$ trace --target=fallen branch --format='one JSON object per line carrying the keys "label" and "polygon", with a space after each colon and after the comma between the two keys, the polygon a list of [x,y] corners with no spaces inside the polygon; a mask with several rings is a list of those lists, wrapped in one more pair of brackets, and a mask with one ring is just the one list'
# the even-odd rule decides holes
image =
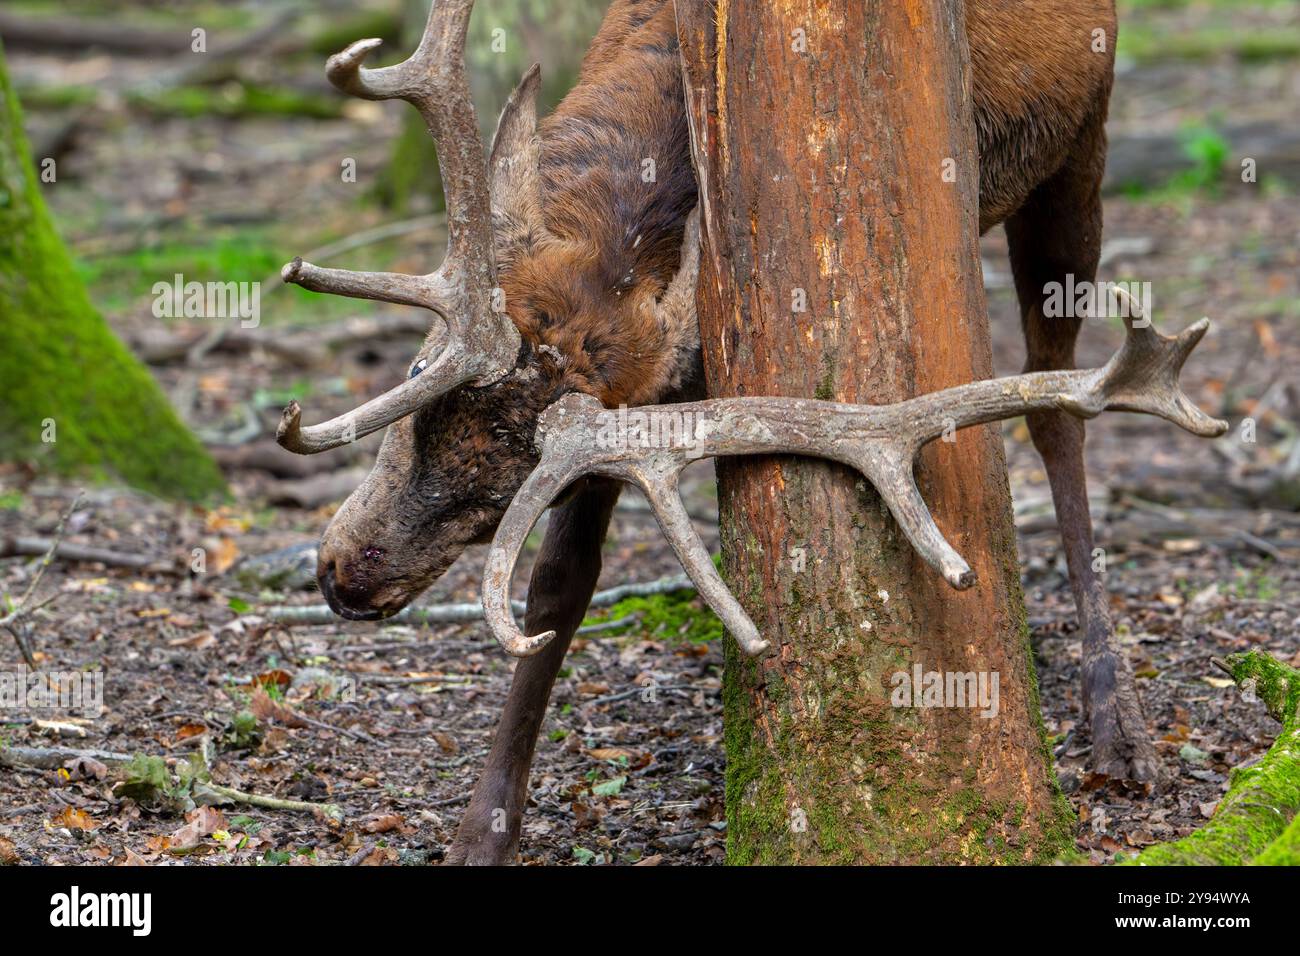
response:
{"label": "fallen branch", "polygon": [[177,568],[167,562],[148,556],[60,542],[56,539],[37,537],[17,537],[0,540],[0,558],[20,556],[36,556],[50,552],[53,545],[52,558],[72,562],[87,562],[100,563],[107,566],[149,571],[155,573],[177,573]]}
{"label": "fallen branch", "polygon": [[4,38],[6,46],[17,48],[78,51],[96,48],[124,54],[159,55],[177,55],[190,52],[192,40],[188,30],[145,29],[140,26],[112,21],[64,18],[31,18],[0,10],[0,33]]}
{"label": "fallen branch", "polygon": [[1179,840],[1151,847],[1125,863],[1141,865],[1234,865],[1270,862],[1286,857],[1293,861],[1300,852],[1300,829],[1294,822],[1300,809],[1300,672],[1255,650],[1215,660],[1215,664],[1231,676],[1247,700],[1258,699],[1283,726],[1273,746],[1257,764],[1232,771],[1230,787],[1211,820],[1195,832]]}
{"label": "fallen branch", "polygon": [[227,325],[206,332],[182,331],[151,327],[145,328],[131,339],[132,349],[148,364],[160,365],[183,359],[192,364],[212,350],[228,353],[248,352],[260,348],[282,360],[301,367],[310,367],[327,361],[332,351],[358,343],[403,335],[425,335],[429,329],[427,319],[405,312],[353,317],[324,326],[308,327],[293,326],[272,331],[263,328],[249,329]]}
{"label": "fallen branch", "polygon": [[[0,747],[0,768],[57,770],[78,759],[94,760],[106,765],[119,766],[130,764],[136,755],[95,749]],[[321,813],[329,819],[340,822],[343,818],[342,810],[336,804],[319,804],[278,798],[249,793],[208,780],[197,785],[199,792],[206,791],[224,800],[272,809],[302,812]]]}
{"label": "fallen branch", "polygon": [[[646,582],[624,584],[595,593],[588,607],[597,608],[612,606],[629,597],[646,596],[695,590],[695,586],[686,575],[674,575]],[[460,603],[407,608],[385,621],[404,623],[457,623],[483,620],[484,614],[481,603]],[[336,623],[342,620],[325,605],[308,605],[304,606],[269,606],[258,613],[267,620],[287,624],[316,625]],[[524,602],[514,601],[512,605],[517,613],[524,613]]]}
{"label": "fallen branch", "polygon": [[69,762],[81,758],[96,760],[106,765],[119,765],[129,763],[133,757],[129,754],[95,749],[75,749],[58,747],[44,748],[22,747],[0,747],[0,767],[11,769],[28,769],[57,770]]}
{"label": "fallen branch", "polygon": [[283,799],[246,792],[207,781],[202,787],[218,796],[231,801],[264,808],[297,812],[320,813],[334,821],[342,821],[343,815],[341,808],[334,804],[321,804],[302,801]]}

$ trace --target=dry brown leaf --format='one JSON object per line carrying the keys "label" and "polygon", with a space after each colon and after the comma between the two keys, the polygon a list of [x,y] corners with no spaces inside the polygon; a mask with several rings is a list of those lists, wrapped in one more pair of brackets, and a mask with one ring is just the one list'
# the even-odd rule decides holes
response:
{"label": "dry brown leaf", "polygon": [[633,752],[622,748],[611,747],[609,748],[596,748],[587,751],[588,756],[596,760],[616,760],[622,758],[630,759],[634,756]]}
{"label": "dry brown leaf", "polygon": [[194,649],[204,649],[217,642],[215,638],[209,631],[204,631],[196,634],[178,638],[171,639],[168,644],[173,647],[186,647]]}
{"label": "dry brown leaf", "polygon": [[187,823],[172,834],[170,840],[170,849],[187,849],[197,846],[203,838],[218,830],[226,828],[226,820],[221,811],[214,807],[199,807],[187,814]]}
{"label": "dry brown leaf", "polygon": [[88,813],[83,810],[69,806],[51,820],[53,826],[66,828],[72,830],[90,831],[98,828],[100,824],[91,817]]}
{"label": "dry brown leaf", "polygon": [[208,727],[203,724],[185,724],[178,729],[174,738],[178,741],[208,733]]}
{"label": "dry brown leaf", "polygon": [[400,829],[404,824],[403,818],[397,814],[387,814],[372,818],[362,823],[361,828],[364,832],[372,834],[386,833],[396,829]]}
{"label": "dry brown leaf", "polygon": [[21,858],[14,843],[10,840],[0,835],[0,865],[15,865],[19,863]]}
{"label": "dry brown leaf", "polygon": [[292,676],[280,668],[257,674],[252,680],[252,685],[263,688],[275,686],[286,690],[292,683]]}
{"label": "dry brown leaf", "polygon": [[226,572],[235,562],[240,554],[238,546],[233,538],[221,537],[209,551],[208,558],[210,571],[218,575]]}
{"label": "dry brown leaf", "polygon": [[288,727],[300,728],[308,726],[292,709],[271,699],[263,687],[259,686],[251,694],[250,707],[253,714],[260,720],[268,720],[276,722]]}

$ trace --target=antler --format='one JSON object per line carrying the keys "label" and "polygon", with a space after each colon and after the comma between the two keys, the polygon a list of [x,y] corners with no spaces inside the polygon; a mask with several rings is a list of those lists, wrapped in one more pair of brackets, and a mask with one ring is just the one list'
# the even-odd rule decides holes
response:
{"label": "antler", "polygon": [[966,384],[891,405],[871,406],[787,398],[732,398],[674,405],[608,410],[591,396],[571,393],[543,412],[536,437],[542,459],[511,503],[496,532],[483,577],[483,601],[489,626],[505,650],[516,657],[536,653],[554,637],[554,631],[526,637],[516,625],[509,603],[510,584],[521,547],[540,515],[571,482],[584,475],[610,476],[635,484],[644,492],[662,529],[697,588],[747,654],[758,655],[768,646],[718,573],[684,509],[676,486],[681,469],[695,458],[750,454],[796,453],[838,461],[859,471],[874,485],[918,553],[956,589],[973,586],[976,575],[940,532],[914,482],[913,462],[921,446],[948,431],[1046,409],[1060,409],[1086,419],[1108,409],[1137,411],[1162,417],[1199,436],[1212,437],[1225,433],[1228,423],[1207,416],[1179,389],[1178,376],[1186,358],[1210,326],[1204,318],[1176,337],[1161,336],[1131,306],[1124,346],[1101,369],[1037,372]]}
{"label": "antler", "polygon": [[[448,326],[446,335],[434,329],[421,349],[421,370],[399,386],[340,417],[315,426],[302,427],[296,401],[285,409],[276,437],[284,448],[304,455],[327,450],[384,427],[454,387],[469,382],[482,386],[498,380],[514,366],[521,345],[518,331],[493,298],[496,286],[488,170],[474,107],[465,74],[464,46],[474,0],[434,0],[418,50],[402,63],[374,70],[362,68],[363,59],[382,42],[378,39],[360,40],[327,61],[326,76],[339,90],[368,100],[405,99],[419,110],[435,140],[446,200],[449,237],[447,255],[438,270],[426,275],[356,272],[318,267],[297,258],[283,268],[282,279],[313,291],[422,307],[433,310]],[[522,113],[524,122],[532,120],[536,78],[531,71],[503,113],[502,126],[512,126],[512,118]]]}

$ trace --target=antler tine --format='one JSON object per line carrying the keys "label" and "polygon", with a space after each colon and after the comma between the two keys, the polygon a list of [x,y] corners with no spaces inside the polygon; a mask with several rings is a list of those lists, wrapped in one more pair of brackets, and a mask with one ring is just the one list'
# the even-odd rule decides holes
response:
{"label": "antler tine", "polygon": [[362,67],[363,61],[380,43],[378,39],[361,40],[329,59],[326,69],[327,79],[342,91],[368,100],[405,99],[420,111],[438,148],[439,165],[446,194],[450,236],[446,266],[464,269],[486,266],[486,290],[492,287],[491,267],[493,246],[490,225],[490,195],[485,156],[476,113],[465,72],[464,47],[474,0],[434,0],[417,50],[404,62],[374,70]]}
{"label": "antler tine", "polygon": [[[661,527],[701,595],[736,636],[743,651],[755,655],[767,647],[752,622],[720,578],[681,503],[676,482],[683,466],[697,458],[750,454],[795,453],[834,460],[853,467],[873,483],[918,554],[958,590],[975,584],[976,574],[942,534],[918,491],[911,469],[920,447],[951,430],[1054,408],[1088,419],[1109,408],[1147,412],[1168,418],[1202,435],[1220,434],[1227,425],[1202,414],[1178,388],[1177,373],[1208,324],[1198,323],[1176,338],[1165,338],[1137,321],[1130,321],[1125,345],[1102,369],[1038,372],[972,383],[889,405],[854,405],[794,398],[734,398],[614,411],[603,409],[593,397],[571,394],[544,411],[537,431],[542,460],[508,509],[494,540],[484,579],[484,603],[491,629],[509,654],[533,654],[554,636],[552,632],[526,637],[516,627],[509,605],[509,582],[523,542],[543,511],[569,483],[587,474],[612,477],[637,484],[645,493]],[[665,419],[672,423],[666,431],[654,424]]]}
{"label": "antler tine", "polygon": [[[418,357],[424,359],[423,371],[412,379],[343,416],[315,426],[301,426],[301,409],[294,404],[285,410],[276,438],[288,450],[307,455],[337,446],[389,425],[440,395],[463,384],[490,385],[513,369],[520,349],[520,334],[500,304],[496,286],[488,167],[465,72],[464,47],[474,0],[434,0],[419,46],[406,61],[374,70],[361,66],[367,55],[381,44],[377,39],[360,40],[329,59],[325,73],[341,91],[369,100],[405,99],[420,111],[436,144],[446,199],[449,237],[446,257],[436,272],[419,276],[324,269],[295,258],[281,273],[284,280],[314,291],[423,307],[435,312],[448,326],[447,337],[431,336]],[[434,342],[440,344],[441,352],[433,355]]]}
{"label": "antler tine", "polygon": [[1123,308],[1121,312],[1126,328],[1126,343],[1102,370],[1098,391],[1108,409],[1147,413],[1163,418],[1200,437],[1218,437],[1228,430],[1228,423],[1207,414],[1197,407],[1179,386],[1179,375],[1188,357],[1210,328],[1208,317],[1201,319],[1176,336],[1164,336],[1155,329],[1135,299],[1121,287],[1114,286],[1110,288]]}
{"label": "antler tine", "polygon": [[722,621],[727,630],[734,635],[743,652],[750,656],[757,656],[769,648],[769,643],[760,636],[757,628],[721,578],[708,551],[695,529],[681,499],[678,484],[680,466],[668,468],[634,469],[629,476],[645,495],[660,527],[701,596]]}
{"label": "antler tine", "polygon": [[524,543],[542,514],[577,475],[588,467],[586,451],[594,447],[594,435],[586,427],[586,417],[581,414],[584,402],[600,403],[590,397],[570,394],[547,408],[539,419],[535,440],[542,453],[539,463],[515,495],[499,525],[488,553],[482,580],[482,597],[486,622],[503,649],[512,656],[523,657],[537,653],[555,637],[554,630],[526,637],[516,624],[510,598],[511,581]]}
{"label": "antler tine", "polygon": [[878,455],[858,469],[870,479],[907,538],[920,556],[939,572],[954,589],[965,590],[977,583],[977,576],[964,559],[949,543],[937,526],[916,485],[913,473],[913,454],[899,447],[893,455]]}

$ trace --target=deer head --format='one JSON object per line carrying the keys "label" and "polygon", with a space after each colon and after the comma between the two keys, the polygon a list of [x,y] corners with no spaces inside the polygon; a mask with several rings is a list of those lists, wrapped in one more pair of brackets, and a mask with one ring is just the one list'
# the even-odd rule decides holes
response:
{"label": "deer head", "polygon": [[[697,342],[693,306],[697,243],[691,222],[677,275],[668,285],[612,273],[610,259],[590,244],[549,233],[544,218],[535,100],[540,69],[530,69],[503,108],[487,162],[465,73],[463,46],[474,0],[434,0],[418,50],[401,64],[372,70],[361,65],[380,40],[361,40],[328,60],[326,75],[339,90],[370,100],[403,98],[419,109],[435,141],[445,190],[449,241],[441,267],[425,276],[323,269],[297,259],[283,269],[284,280],[314,291],[427,308],[436,319],[403,384],[330,421],[304,427],[298,402],[286,407],[276,437],[284,448],[303,455],[324,451],[389,426],[372,471],[338,511],[321,539],[317,571],[321,590],[334,611],[349,619],[377,619],[397,612],[443,573],[469,543],[489,540],[513,496],[539,459],[532,438],[541,411],[568,392],[584,392],[607,404],[634,404],[656,398]],[[616,328],[645,352],[603,340],[602,332]],[[636,365],[653,366],[640,375],[613,374]]]}

